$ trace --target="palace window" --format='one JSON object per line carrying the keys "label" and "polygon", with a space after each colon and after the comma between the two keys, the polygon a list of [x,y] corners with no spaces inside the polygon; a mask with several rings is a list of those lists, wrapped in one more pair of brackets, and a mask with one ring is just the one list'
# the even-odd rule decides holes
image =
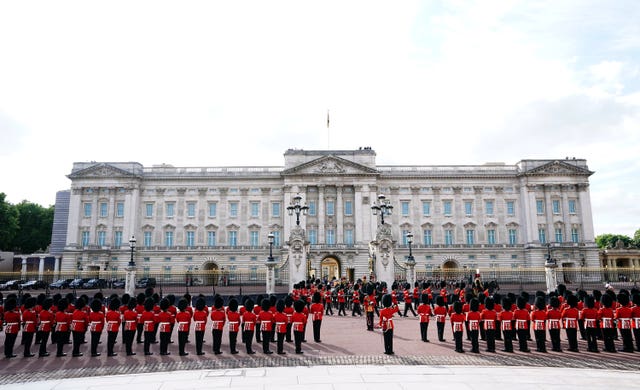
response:
{"label": "palace window", "polygon": [[423,201],[422,204],[423,216],[430,216],[431,212],[431,202],[427,201]]}
{"label": "palace window", "polygon": [[187,217],[188,217],[192,218],[196,216],[196,203],[194,202],[191,202],[187,203]]}
{"label": "palace window", "polygon": [[260,207],[260,203],[258,202],[251,202],[250,206],[251,210],[251,217],[255,218],[259,217]]}
{"label": "palace window", "polygon": [[99,206],[100,208],[100,217],[107,217],[108,215],[108,204],[105,202],[101,202]]}
{"label": "palace window", "polygon": [[208,204],[209,216],[211,218],[215,218],[217,214],[217,203],[213,202]]}
{"label": "palace window", "polygon": [[124,203],[122,202],[118,202],[116,205],[116,217],[123,217],[124,215]]}
{"label": "palace window", "polygon": [[489,200],[485,201],[485,211],[487,215],[493,215],[494,213],[494,203],[492,200]]}
{"label": "palace window", "polygon": [[444,215],[447,216],[451,216],[452,214],[452,202],[450,201],[444,201],[443,203]]}
{"label": "palace window", "polygon": [[351,200],[347,200],[344,204],[344,214],[347,216],[352,216],[353,214],[353,203]]}
{"label": "palace window", "polygon": [[425,229],[423,232],[423,239],[424,245],[432,245],[432,230],[428,229]]}
{"label": "palace window", "polygon": [[148,248],[151,247],[152,243],[152,232],[148,231],[145,231],[144,234],[143,238],[144,242],[143,243],[144,247]]}
{"label": "palace window", "polygon": [[84,203],[83,205],[84,213],[84,217],[91,217],[92,211],[92,203]]}
{"label": "palace window", "polygon": [[496,233],[495,229],[488,229],[487,232],[487,242],[492,245],[496,244]]}
{"label": "palace window", "polygon": [[169,218],[173,218],[175,214],[175,203],[171,202],[166,204],[166,217]]}

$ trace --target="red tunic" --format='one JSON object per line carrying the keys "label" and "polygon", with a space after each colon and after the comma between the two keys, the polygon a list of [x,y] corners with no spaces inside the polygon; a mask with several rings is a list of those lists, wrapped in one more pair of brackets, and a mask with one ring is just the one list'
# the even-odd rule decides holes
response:
{"label": "red tunic", "polygon": [[16,310],[12,311],[4,312],[4,317],[6,324],[5,333],[10,334],[18,334],[20,326],[21,316],[20,312]]}
{"label": "red tunic", "polygon": [[253,312],[246,311],[242,316],[243,330],[246,331],[254,331],[256,322],[256,316]]}
{"label": "red tunic", "polygon": [[48,310],[42,310],[39,314],[39,325],[38,330],[44,332],[49,332],[52,330],[52,326],[55,320],[55,316],[54,313]]}
{"label": "red tunic", "polygon": [[498,317],[498,316],[495,310],[490,310],[486,309],[481,312],[480,316],[482,321],[483,321],[483,326],[485,330],[495,330],[496,328],[496,321]]}
{"label": "red tunic", "polygon": [[479,330],[479,325],[481,317],[480,312],[476,311],[471,311],[466,314],[466,322],[467,320],[469,326],[469,330],[472,331]]}
{"label": "red tunic", "polygon": [[431,309],[430,305],[426,304],[419,304],[417,311],[418,316],[419,314],[420,322],[423,323],[429,323],[430,317],[432,313],[431,314]]}
{"label": "red tunic", "polygon": [[281,334],[286,333],[288,318],[287,320],[287,315],[282,312],[276,312],[274,316],[274,320],[276,333],[280,333]]}
{"label": "red tunic", "polygon": [[97,311],[99,312],[91,312],[88,317],[89,323],[89,330],[92,332],[102,332],[104,328],[104,319],[105,317],[103,312],[101,311]]}
{"label": "red tunic", "polygon": [[273,314],[269,311],[261,311],[258,316],[258,320],[260,323],[260,330],[263,331],[270,332],[272,331],[273,321]]}
{"label": "red tunic", "polygon": [[226,316],[224,311],[223,310],[213,309],[210,316],[212,323],[212,330],[223,330],[226,319]]}
{"label": "red tunic", "polygon": [[513,313],[513,320],[515,320],[515,329],[518,330],[524,330],[528,329],[529,313],[527,309],[516,309]]}
{"label": "red tunic", "polygon": [[174,324],[175,320],[174,315],[173,317],[172,313],[167,310],[168,311],[163,311],[159,313],[157,318],[158,320],[159,332],[163,333],[167,333],[171,332],[171,325]]}
{"label": "red tunic", "polygon": [[547,317],[548,329],[552,330],[553,329],[560,329],[561,327],[561,320],[562,314],[558,309],[554,308],[553,308],[547,311]]}
{"label": "red tunic", "polygon": [[380,317],[379,324],[382,328],[383,331],[390,330],[394,329],[393,321],[393,317],[394,313],[400,312],[397,306],[393,306],[389,307],[380,310]]}
{"label": "red tunic", "polygon": [[151,311],[144,311],[141,316],[140,320],[143,325],[143,330],[146,332],[153,332],[155,329],[156,318],[154,313]]}
{"label": "red tunic", "polygon": [[134,310],[126,310],[123,315],[123,319],[125,324],[124,330],[127,331],[135,331],[136,329],[137,324],[138,320],[138,313]]}
{"label": "red tunic", "polygon": [[35,311],[33,310],[25,310],[22,315],[22,320],[24,324],[23,332],[29,333],[33,333],[36,331],[37,327],[37,316]]}
{"label": "red tunic", "polygon": [[501,325],[501,330],[508,331],[512,330],[513,312],[508,310],[504,310],[500,312],[498,317],[500,321]]}
{"label": "red tunic", "polygon": [[615,317],[618,320],[617,325],[619,329],[632,329],[632,309],[628,307],[621,307],[617,309],[616,308]]}
{"label": "red tunic", "polygon": [[562,313],[562,317],[564,321],[564,327],[573,329],[577,328],[577,322],[579,314],[578,309],[569,307],[565,309],[564,309]]}
{"label": "red tunic", "polygon": [[405,289],[403,293],[403,297],[405,304],[410,304],[412,301],[412,297],[409,291]]}
{"label": "red tunic", "polygon": [[302,332],[304,331],[304,327],[307,321],[307,318],[305,314],[300,312],[294,312],[292,316],[292,328],[294,332]]}
{"label": "red tunic", "polygon": [[121,321],[121,316],[119,311],[109,310],[106,315],[106,322],[107,332],[118,332],[120,327]]}
{"label": "red tunic", "polygon": [[462,332],[464,328],[465,314],[461,313],[460,314],[453,312],[450,317],[450,322],[452,327],[452,331],[455,332]]}
{"label": "red tunic", "polygon": [[85,332],[87,328],[88,319],[88,315],[84,310],[80,310],[76,309],[73,313],[72,317],[71,326],[71,331],[81,332]]}
{"label": "red tunic", "polygon": [[437,322],[443,323],[446,321],[447,311],[446,307],[444,306],[436,306],[434,309],[434,313]]}
{"label": "red tunic", "polygon": [[311,305],[310,310],[313,322],[314,321],[321,321],[323,317],[324,309],[323,305],[319,303],[315,303]]}
{"label": "red tunic", "polygon": [[599,309],[598,313],[600,320],[600,327],[604,329],[607,328],[614,328],[613,320],[614,316],[614,312],[611,308],[607,308],[603,307]]}
{"label": "red tunic", "polygon": [[176,314],[176,318],[175,319],[178,326],[178,332],[189,332],[190,328],[191,320],[192,316],[190,312],[186,310]]}
{"label": "red tunic", "polygon": [[340,290],[337,295],[337,298],[339,303],[343,303],[346,302],[344,292],[341,290]]}
{"label": "red tunic", "polygon": [[195,327],[194,328],[195,331],[205,331],[208,318],[208,314],[207,311],[203,310],[195,310],[193,314],[193,319]]}
{"label": "red tunic", "polygon": [[359,304],[360,302],[360,296],[358,292],[356,291],[354,291],[352,297],[352,302],[355,304]]}
{"label": "red tunic", "polygon": [[227,311],[228,329],[229,332],[237,332],[239,331],[240,321],[240,314],[236,311]]}
{"label": "red tunic", "polygon": [[534,310],[531,314],[531,318],[533,330],[545,330],[546,328],[546,324],[547,314],[546,310]]}

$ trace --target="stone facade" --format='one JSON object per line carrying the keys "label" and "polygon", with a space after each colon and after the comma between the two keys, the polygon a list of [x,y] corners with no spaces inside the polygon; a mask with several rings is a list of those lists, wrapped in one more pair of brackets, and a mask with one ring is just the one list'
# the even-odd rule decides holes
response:
{"label": "stone facade", "polygon": [[[397,275],[409,252],[403,236],[410,231],[415,235],[413,246],[417,275],[438,269],[543,266],[549,249],[545,243],[551,242],[552,255],[562,267],[579,267],[582,258],[589,265],[598,266],[598,251],[595,245],[588,178],[591,174],[584,159],[523,160],[513,166],[500,163],[462,166],[388,166],[376,164],[376,153],[370,148],[347,151],[321,151],[287,150],[284,155],[284,166],[226,167],[176,167],[169,165],[145,167],[138,163],[74,163],[70,177],[72,181],[67,234],[61,270],[81,270],[107,276],[111,272],[124,270],[130,256],[128,240],[133,235],[137,238],[136,259],[139,272],[183,272],[189,270],[224,269],[230,272],[265,270],[264,262],[269,252],[267,234],[275,233],[274,256],[279,264],[287,263],[291,251],[287,244],[296,225],[296,217],[287,215],[287,208],[298,193],[309,208],[308,214],[301,217],[304,241],[296,233],[296,249],[306,256],[306,271],[318,277],[329,272],[352,279],[364,277],[376,265],[369,256],[378,231],[379,217],[372,214],[371,204],[383,193],[394,207],[392,215],[385,216],[385,229],[391,232],[393,261]],[[326,262],[339,267],[323,267]],[[300,271],[300,256],[295,261]]]}

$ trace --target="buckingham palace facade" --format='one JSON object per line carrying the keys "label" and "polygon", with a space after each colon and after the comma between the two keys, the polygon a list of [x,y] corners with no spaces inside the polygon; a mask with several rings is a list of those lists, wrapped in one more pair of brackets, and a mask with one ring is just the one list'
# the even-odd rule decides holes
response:
{"label": "buckingham palace facade", "polygon": [[414,234],[412,248],[416,272],[440,269],[462,269],[543,266],[550,253],[562,268],[599,264],[594,234],[589,187],[590,172],[584,159],[523,160],[513,165],[494,163],[479,165],[376,165],[376,152],[369,147],[356,150],[286,150],[283,166],[203,167],[177,167],[165,164],[146,167],[136,162],[77,162],[68,176],[71,182],[67,229],[61,271],[81,270],[98,274],[102,277],[124,270],[130,258],[129,240],[132,235],[137,239],[135,255],[138,269],[143,272],[177,272],[224,269],[229,273],[262,270],[269,252],[268,235],[273,234],[273,255],[279,265],[289,261],[289,241],[296,224],[296,215],[288,215],[287,208],[298,194],[308,208],[305,215],[300,215],[300,228],[304,229],[304,251],[309,273],[317,277],[360,278],[371,271],[371,243],[374,239],[381,219],[372,213],[372,205],[382,193],[394,208],[384,219],[393,239],[394,263],[400,266],[408,255],[407,232]]}

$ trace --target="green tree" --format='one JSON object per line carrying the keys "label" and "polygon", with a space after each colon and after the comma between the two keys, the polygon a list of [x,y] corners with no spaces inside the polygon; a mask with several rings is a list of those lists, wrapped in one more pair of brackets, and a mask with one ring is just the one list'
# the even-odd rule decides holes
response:
{"label": "green tree", "polygon": [[640,248],[640,229],[639,229],[635,231],[633,239],[633,243],[636,247]]}
{"label": "green tree", "polygon": [[633,240],[629,236],[617,234],[601,234],[603,235],[598,235],[595,239],[597,246],[602,249],[609,248],[614,248],[619,240],[623,242],[624,246],[626,247],[633,243]]}
{"label": "green tree", "polygon": [[13,240],[16,235],[19,226],[17,209],[11,204],[5,201],[6,195],[5,193],[0,193],[0,250],[7,251],[12,250],[12,246]]}
{"label": "green tree", "polygon": [[19,227],[13,241],[13,250],[20,253],[33,253],[39,250],[45,251],[50,244],[53,221],[54,210],[53,206],[46,208],[34,203],[23,201],[15,206],[18,212]]}

